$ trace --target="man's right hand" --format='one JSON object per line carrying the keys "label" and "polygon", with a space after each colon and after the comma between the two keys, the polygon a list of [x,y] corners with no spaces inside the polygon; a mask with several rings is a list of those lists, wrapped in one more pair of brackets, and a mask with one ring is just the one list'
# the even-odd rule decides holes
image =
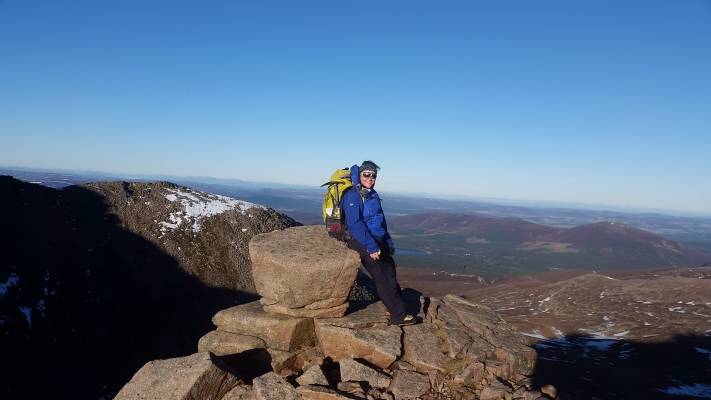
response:
{"label": "man's right hand", "polygon": [[381,251],[376,251],[378,252],[372,253],[370,254],[370,258],[375,261],[379,260],[380,252]]}

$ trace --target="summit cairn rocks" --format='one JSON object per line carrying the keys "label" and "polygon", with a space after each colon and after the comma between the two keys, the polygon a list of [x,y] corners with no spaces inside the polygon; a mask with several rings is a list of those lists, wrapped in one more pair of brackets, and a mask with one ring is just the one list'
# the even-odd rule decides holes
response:
{"label": "summit cairn rocks", "polygon": [[212,319],[218,330],[260,338],[271,348],[284,351],[290,351],[304,347],[312,346],[315,340],[314,335],[313,320],[309,318],[302,318],[279,314],[265,312],[259,302],[255,301],[247,304],[232,307],[218,312]]}
{"label": "summit cairn rocks", "polygon": [[533,388],[532,379],[537,354],[513,328],[491,309],[458,296],[447,295],[442,298],[424,298],[414,291],[415,296],[403,297],[410,307],[419,302],[418,314],[422,323],[403,327],[390,325],[382,301],[355,305],[363,307],[344,316],[349,292],[354,282],[360,261],[357,253],[348,249],[345,244],[328,237],[323,226],[306,226],[254,236],[249,248],[252,259],[255,285],[263,299],[219,311],[212,319],[217,329],[204,335],[198,344],[198,354],[178,359],[150,362],[141,369],[119,394],[118,400],[175,399],[329,400],[354,399],[390,400],[411,399],[510,399],[539,398],[543,394]]}
{"label": "summit cairn rocks", "polygon": [[358,254],[346,247],[345,243],[329,237],[322,225],[296,227],[257,235],[252,238],[249,244],[249,251],[252,264],[252,272],[257,292],[262,296],[260,301],[266,311],[301,317],[339,317],[345,314],[348,294],[355,280],[360,261]]}
{"label": "summit cairn rocks", "polygon": [[420,324],[402,327],[388,325],[384,307],[381,302],[372,303],[345,316],[313,319],[265,312],[258,301],[219,311],[213,319],[218,329],[202,337],[200,348],[207,351],[180,359],[150,362],[140,370],[119,394],[118,400],[137,400],[151,398],[155,400],[209,398],[266,400],[281,399],[322,400],[361,399],[385,400],[416,399],[538,399],[564,395],[547,386],[535,390],[532,377],[538,353],[526,344],[523,336],[491,309],[458,296],[447,295],[441,298],[421,298]]}

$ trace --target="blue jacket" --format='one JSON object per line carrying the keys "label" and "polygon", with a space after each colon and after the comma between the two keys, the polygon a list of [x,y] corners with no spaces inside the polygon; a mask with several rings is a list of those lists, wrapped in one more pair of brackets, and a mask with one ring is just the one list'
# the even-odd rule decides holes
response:
{"label": "blue jacket", "polygon": [[380,250],[381,245],[388,248],[393,249],[394,245],[387,228],[386,222],[382,208],[380,198],[374,189],[365,189],[361,187],[359,176],[359,165],[353,165],[350,170],[353,187],[347,190],[343,196],[341,203],[345,218],[345,224],[352,237],[365,247],[369,253],[374,253]]}

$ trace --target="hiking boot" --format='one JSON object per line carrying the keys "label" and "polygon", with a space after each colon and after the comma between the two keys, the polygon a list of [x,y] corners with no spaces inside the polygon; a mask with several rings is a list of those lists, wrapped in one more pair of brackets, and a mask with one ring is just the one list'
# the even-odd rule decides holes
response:
{"label": "hiking boot", "polygon": [[407,314],[405,314],[405,316],[398,320],[393,320],[391,317],[388,324],[393,325],[401,326],[417,324],[419,322],[417,318],[411,315]]}

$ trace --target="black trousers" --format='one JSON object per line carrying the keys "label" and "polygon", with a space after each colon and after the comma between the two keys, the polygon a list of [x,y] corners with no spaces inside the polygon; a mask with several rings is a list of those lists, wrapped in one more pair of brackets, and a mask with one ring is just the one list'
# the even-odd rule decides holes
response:
{"label": "black trousers", "polygon": [[402,319],[405,315],[405,306],[400,294],[401,290],[396,278],[395,263],[393,259],[390,255],[388,249],[381,248],[381,253],[378,260],[373,260],[366,249],[355,239],[351,239],[347,241],[348,247],[358,252],[362,263],[375,282],[376,288],[378,295],[390,313],[393,320]]}

